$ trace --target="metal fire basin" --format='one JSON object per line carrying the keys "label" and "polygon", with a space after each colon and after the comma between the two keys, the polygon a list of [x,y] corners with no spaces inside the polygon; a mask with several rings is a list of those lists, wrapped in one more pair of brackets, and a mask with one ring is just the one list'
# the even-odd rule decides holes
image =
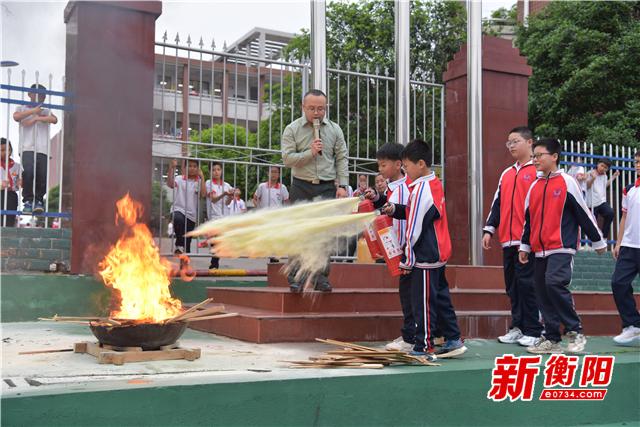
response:
{"label": "metal fire basin", "polygon": [[145,323],[117,326],[107,326],[90,324],[90,329],[100,343],[117,347],[140,347],[144,350],[156,350],[163,346],[174,344],[187,328],[187,322],[173,322],[171,323]]}

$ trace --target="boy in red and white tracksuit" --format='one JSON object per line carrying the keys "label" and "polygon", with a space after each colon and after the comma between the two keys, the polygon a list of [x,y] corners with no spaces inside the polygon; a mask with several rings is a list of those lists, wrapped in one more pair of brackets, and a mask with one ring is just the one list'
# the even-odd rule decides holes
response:
{"label": "boy in red and white tracksuit", "polygon": [[[402,169],[402,153],[405,147],[399,143],[389,142],[381,146],[376,153],[379,172],[386,180],[387,192],[379,193],[374,189],[369,188],[364,193],[365,197],[372,200],[375,208],[380,209],[387,203],[407,205],[410,193],[408,186],[411,182]],[[403,315],[403,323],[400,336],[385,346],[385,350],[410,352],[414,347],[416,325],[413,315],[410,278],[406,275],[402,275],[399,280],[399,294],[401,307]],[[406,220],[393,219],[393,230],[398,239],[399,247],[405,247]]]}
{"label": "boy in red and white tracksuit", "polygon": [[506,344],[518,343],[524,346],[533,345],[543,329],[539,319],[539,313],[535,294],[533,261],[522,265],[518,260],[518,253],[524,222],[524,202],[530,187],[536,179],[536,169],[531,159],[533,138],[531,130],[525,127],[516,127],[510,131],[506,145],[516,162],[502,172],[486,223],[483,229],[483,249],[490,250],[490,239],[496,232],[503,250],[503,267],[506,292],[510,300],[511,308],[511,323],[508,333],[497,338],[499,341]]}
{"label": "boy in red and white tracksuit", "polygon": [[573,298],[568,287],[572,279],[573,259],[580,236],[581,227],[593,243],[593,248],[599,253],[606,251],[606,244],[592,214],[584,201],[580,188],[576,180],[558,167],[561,148],[558,140],[550,138],[542,138],[534,143],[534,161],[539,177],[531,187],[525,200],[525,220],[520,248],[520,262],[527,264],[530,252],[535,253],[534,276],[538,305],[542,313],[545,329],[543,335],[527,351],[538,354],[549,353],[562,353],[560,323],[564,324],[566,334],[569,340],[566,351],[571,352],[581,352],[586,344],[586,338],[582,333],[581,321],[575,309]]}
{"label": "boy in red and white tracksuit", "polygon": [[[402,153],[404,169],[412,182],[409,186],[411,190],[408,205],[389,203],[383,207],[383,212],[396,218],[407,221],[406,242],[403,259],[400,265],[403,275],[410,276],[413,314],[416,325],[415,340],[412,355],[425,356],[432,360],[436,358],[435,354],[453,356],[463,354],[466,350],[460,338],[460,332],[445,276],[445,266],[451,254],[451,243],[449,234],[443,187],[441,182],[431,170],[431,149],[425,141],[415,140],[406,146]],[[444,345],[435,353],[433,346],[433,333],[438,328],[446,338]]]}
{"label": "boy in red and white tracksuit", "polygon": [[616,260],[616,264],[611,283],[613,296],[622,321],[623,332],[613,339],[616,344],[626,346],[640,346],[640,316],[633,293],[632,281],[640,274],[640,150],[634,156],[635,169],[638,177],[635,183],[626,186],[623,193],[622,206],[623,215],[619,226],[618,239],[613,251],[613,255]]}

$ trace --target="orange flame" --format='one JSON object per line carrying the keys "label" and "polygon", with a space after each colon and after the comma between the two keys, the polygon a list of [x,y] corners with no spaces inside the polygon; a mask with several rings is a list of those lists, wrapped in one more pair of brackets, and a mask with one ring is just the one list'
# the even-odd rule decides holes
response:
{"label": "orange flame", "polygon": [[142,205],[134,200],[127,194],[116,203],[117,210],[116,225],[120,218],[127,227],[116,244],[99,264],[99,272],[105,284],[114,290],[116,295],[120,297],[118,309],[111,311],[111,318],[134,319],[142,323],[156,323],[178,315],[182,310],[181,301],[172,297],[169,290],[171,265],[168,261],[160,257],[159,251],[147,226],[143,223],[138,223],[143,211]]}

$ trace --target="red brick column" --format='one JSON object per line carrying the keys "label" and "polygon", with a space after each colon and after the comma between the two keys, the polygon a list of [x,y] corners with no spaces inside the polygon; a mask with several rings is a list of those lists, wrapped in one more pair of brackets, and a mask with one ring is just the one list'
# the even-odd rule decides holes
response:
{"label": "red brick column", "polygon": [[71,264],[73,273],[92,273],[108,247],[118,239],[114,222],[116,201],[128,192],[145,206],[147,217],[150,209],[151,192],[155,21],[162,11],[161,1],[92,1],[68,2],[64,16],[67,28],[66,45],[66,90],[74,95],[66,101],[74,107],[73,111],[65,114],[63,204],[73,212]]}
{"label": "red brick column", "polygon": [[[531,70],[517,48],[512,47],[511,41],[484,35],[482,60],[483,78],[483,176],[484,202],[483,217],[487,217],[501,171],[513,161],[505,147],[508,131],[514,127],[528,124],[528,78],[531,74]],[[451,264],[469,264],[470,256],[469,225],[469,201],[467,127],[467,50],[465,44],[454,57],[443,76],[446,91],[445,106],[445,174],[447,206],[453,249]],[[484,261],[485,265],[501,265],[501,251],[497,241],[492,242],[493,249],[485,254]]]}

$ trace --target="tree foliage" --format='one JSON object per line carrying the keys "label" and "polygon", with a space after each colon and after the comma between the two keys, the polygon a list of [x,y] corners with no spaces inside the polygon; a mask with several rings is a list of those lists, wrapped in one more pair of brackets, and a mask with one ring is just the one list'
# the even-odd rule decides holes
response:
{"label": "tree foliage", "polygon": [[[326,17],[327,27],[327,59],[331,66],[350,64],[370,64],[372,68],[377,66],[382,70],[387,69],[392,77],[394,73],[395,56],[394,41],[394,3],[386,0],[372,0],[355,2],[332,2],[327,5]],[[411,58],[411,71],[418,79],[427,80],[433,76],[440,82],[447,63],[459,49],[461,45],[466,39],[466,12],[461,2],[449,1],[429,1],[419,0],[411,2],[410,40]],[[310,34],[304,29],[301,35],[293,39],[284,51],[285,55],[301,60],[310,56]]]}
{"label": "tree foliage", "polygon": [[[190,147],[191,153],[195,157],[217,160],[223,163],[223,178],[232,185],[240,188],[247,197],[253,196],[259,182],[267,179],[268,173],[268,164],[280,160],[280,154],[258,151],[257,147],[266,148],[265,142],[259,145],[257,135],[240,126],[229,123],[225,124],[217,124],[200,132],[196,131],[191,133],[189,140],[214,145],[210,147],[200,145]],[[201,164],[206,179],[210,178],[208,161]],[[279,143],[280,137],[278,136],[273,148],[279,151]],[[262,163],[266,166],[262,167],[255,166]],[[266,125],[262,122],[261,128]]]}
{"label": "tree foliage", "polygon": [[540,13],[530,17],[528,27],[519,27],[517,45],[533,68],[533,74],[529,82],[529,121],[538,135],[556,136],[561,139],[585,140],[598,146],[605,143],[634,146],[638,147],[640,139],[640,2],[559,2],[552,2]]}

